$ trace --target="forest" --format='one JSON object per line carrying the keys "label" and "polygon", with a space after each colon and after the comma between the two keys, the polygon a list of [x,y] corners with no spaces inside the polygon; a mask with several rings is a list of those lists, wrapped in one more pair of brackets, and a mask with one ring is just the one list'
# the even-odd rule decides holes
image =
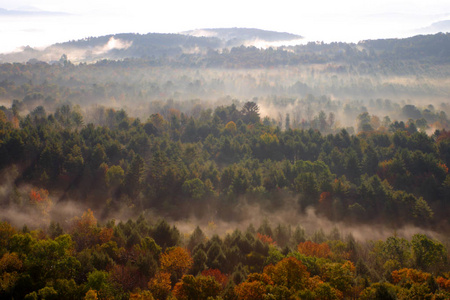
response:
{"label": "forest", "polygon": [[[296,62],[289,66],[272,64],[272,58],[289,53],[284,50],[258,50],[253,47],[238,47],[208,54],[145,59],[101,60],[94,63],[73,63],[66,54],[53,64],[36,61],[0,64],[0,298],[11,299],[446,299],[450,297],[449,225],[450,205],[450,136],[448,66],[445,52],[433,52],[434,59],[415,60],[415,54],[407,51],[406,41],[366,41],[373,51],[357,62],[334,57],[336,44],[315,44],[296,49],[299,53],[311,47],[305,55],[321,55],[327,59]],[[446,42],[448,34],[412,39],[419,49],[434,49],[425,42],[437,39]],[[204,62],[212,57],[224,60],[224,64],[210,65]],[[392,54],[379,54],[382,47]],[[258,66],[262,55],[268,59]],[[369,61],[374,54],[377,62]]]}
{"label": "forest", "polygon": [[[393,235],[381,240],[360,243],[351,235],[344,236],[335,228],[326,233],[321,228],[309,237],[301,226],[293,228],[280,224],[272,227],[267,220],[257,228],[251,225],[243,231],[236,229],[221,237],[215,233],[209,237],[197,226],[189,236],[183,236],[177,228],[162,220],[155,222],[149,221],[141,215],[135,221],[117,222],[112,220],[100,225],[90,209],[80,217],[74,218],[65,230],[54,221],[45,229],[31,230],[25,226],[19,230],[4,222],[0,223],[1,297],[7,299],[221,299],[446,299],[450,296],[450,282],[446,248],[442,243],[423,234],[414,234],[410,240]],[[213,232],[214,223],[206,230]]]}

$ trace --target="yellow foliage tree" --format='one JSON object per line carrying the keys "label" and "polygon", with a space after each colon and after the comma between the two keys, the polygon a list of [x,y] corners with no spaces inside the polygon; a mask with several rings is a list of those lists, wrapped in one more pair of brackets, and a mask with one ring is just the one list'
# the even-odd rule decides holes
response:
{"label": "yellow foliage tree", "polygon": [[0,260],[0,291],[6,291],[14,286],[16,281],[19,277],[19,272],[23,265],[17,254],[18,253],[10,253],[6,252]]}
{"label": "yellow foliage tree", "polygon": [[294,257],[289,257],[283,259],[274,266],[270,265],[264,269],[264,273],[269,275],[272,281],[277,285],[285,286],[289,289],[300,290],[306,287],[308,280],[310,274],[307,271],[305,266],[299,260]]}
{"label": "yellow foliage tree", "polygon": [[236,126],[235,122],[231,121],[229,122],[225,125],[225,130],[233,134],[235,134],[237,130],[237,126]]}
{"label": "yellow foliage tree", "polygon": [[141,292],[130,293],[129,299],[132,300],[153,300],[155,299],[150,291],[139,291]]}
{"label": "yellow foliage tree", "polygon": [[[73,221],[71,231],[73,240],[75,241],[77,245],[79,250],[89,247],[100,242],[100,230],[97,226],[97,220],[94,215],[92,210],[88,209],[88,210],[84,212],[81,218],[76,217]],[[104,236],[101,237],[104,238]]]}
{"label": "yellow foliage tree", "polygon": [[84,300],[96,300],[98,299],[98,295],[97,291],[90,289],[86,294],[84,298]]}

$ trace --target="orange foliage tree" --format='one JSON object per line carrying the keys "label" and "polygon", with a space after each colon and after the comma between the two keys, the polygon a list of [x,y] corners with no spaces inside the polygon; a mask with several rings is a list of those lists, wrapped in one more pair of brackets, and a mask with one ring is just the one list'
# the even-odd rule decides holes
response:
{"label": "orange foliage tree", "polygon": [[251,273],[245,282],[243,282],[235,287],[234,290],[239,300],[256,300],[263,299],[264,295],[267,294],[268,288],[269,285],[273,285],[273,281],[267,274],[263,273]]}
{"label": "orange foliage tree", "polygon": [[181,277],[189,271],[193,264],[193,260],[188,250],[184,248],[180,247],[174,247],[172,248],[168,248],[165,253],[162,254],[160,258],[160,266],[162,271],[171,274],[174,283],[178,281]]}
{"label": "orange foliage tree", "polygon": [[440,287],[440,288],[445,290],[448,292],[450,292],[450,272],[446,273],[445,272],[444,276],[440,276],[436,278],[436,281]]}
{"label": "orange foliage tree", "polygon": [[148,286],[148,287],[152,294],[155,299],[162,300],[166,299],[170,292],[171,288],[171,278],[170,280],[171,275],[169,273],[165,272],[160,272],[156,274],[154,278],[149,281]]}
{"label": "orange foliage tree", "polygon": [[265,284],[262,282],[258,281],[248,282],[247,281],[242,283],[235,287],[235,292],[239,300],[256,300],[263,299],[263,297],[266,293],[267,288]]}
{"label": "orange foliage tree", "polygon": [[199,276],[195,277],[192,275],[184,275],[181,280],[181,281],[176,284],[173,291],[173,295],[179,300],[188,300],[192,299],[201,300],[205,300],[216,297],[220,294],[222,288],[219,282],[216,281],[214,277],[210,276]]}
{"label": "orange foliage tree", "polygon": [[422,283],[426,282],[431,275],[430,273],[423,272],[419,270],[415,269],[408,268],[404,268],[402,269],[393,271],[392,274],[392,282],[395,284],[399,284],[403,286],[408,286],[412,284],[413,283]]}
{"label": "orange foliage tree", "polygon": [[308,256],[312,256],[322,258],[328,258],[332,253],[328,245],[329,244],[324,243],[320,244],[309,241],[307,241],[299,244],[297,248],[300,253],[305,255]]}

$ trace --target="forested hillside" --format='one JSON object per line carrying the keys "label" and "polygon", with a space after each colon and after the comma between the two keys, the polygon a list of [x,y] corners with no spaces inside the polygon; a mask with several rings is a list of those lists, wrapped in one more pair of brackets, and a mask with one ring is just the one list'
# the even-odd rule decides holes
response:
{"label": "forested hillside", "polygon": [[[357,45],[312,43],[308,45],[265,50],[248,47],[117,60],[102,59],[92,63],[77,63],[66,53],[53,62],[0,63],[0,298],[9,299],[424,299],[446,299],[450,297],[449,225],[450,205],[450,103],[448,33],[401,40],[365,41]],[[163,52],[173,48],[168,40],[196,41],[195,37],[165,36],[159,42]],[[111,36],[74,43],[97,43],[93,49],[111,41]],[[138,51],[123,43],[127,35],[120,36],[122,51]]]}
{"label": "forested hillside", "polygon": [[[450,189],[450,177],[447,166],[450,162],[450,133],[443,128],[429,135],[417,129],[416,122],[392,122],[373,130],[368,112],[358,115],[359,135],[353,135],[332,125],[333,117],[321,113],[314,121],[325,134],[313,129],[292,129],[287,119],[284,131],[270,118],[261,119],[258,104],[248,101],[239,108],[234,104],[198,111],[190,116],[166,105],[164,111],[150,115],[145,122],[129,116],[126,111],[100,107],[95,108],[97,124],[86,124],[80,106],[61,105],[51,114],[41,105],[22,117],[19,112],[26,99],[1,110],[1,152],[3,218],[16,224],[28,222],[34,228],[42,228],[30,232],[26,225],[20,232],[4,221],[1,226],[2,294],[6,297],[75,298],[79,297],[157,299],[203,299],[220,296],[226,299],[262,299],[263,295],[281,298],[339,299],[344,298],[378,299],[380,294],[407,299],[413,296],[448,298],[448,252],[442,243],[423,234],[414,234],[409,240],[393,235],[382,241],[359,243],[350,235],[342,236],[336,228],[326,234],[321,228],[307,235],[301,226],[302,215],[312,208],[317,219],[324,218],[347,228],[365,224],[385,227],[392,231],[411,224],[422,230],[438,233],[447,241]],[[171,220],[197,219],[210,220],[208,237],[199,228],[184,235],[161,219],[152,218],[153,213]],[[215,221],[238,224],[253,218],[255,213],[267,216],[257,229],[251,225],[244,232],[237,230],[224,236],[215,235]],[[296,211],[298,224],[281,223],[271,228],[271,218],[284,210]],[[99,224],[90,209],[80,218],[68,218],[76,213],[67,211],[65,204],[92,208],[103,221]],[[137,216],[143,211],[137,221],[117,222],[108,219],[120,212]]]}
{"label": "forested hillside", "polygon": [[450,53],[450,33],[440,33],[433,35],[420,35],[408,38],[400,39],[365,40],[358,43],[350,43],[336,42],[327,44],[322,42],[309,42],[305,44],[293,46],[265,47],[255,47],[258,43],[269,44],[276,41],[288,45],[294,41],[299,41],[301,37],[292,34],[244,28],[221,29],[206,29],[202,31],[208,36],[196,36],[195,31],[182,34],[161,34],[157,33],[139,34],[126,33],[96,37],[92,37],[55,44],[41,50],[27,47],[20,51],[0,55],[0,62],[25,62],[30,61],[56,62],[62,54],[66,54],[73,62],[93,62],[103,59],[112,59],[116,60],[137,59],[149,60],[159,64],[195,67],[251,68],[281,66],[296,66],[300,64],[323,63],[340,63],[344,62],[356,65],[363,63],[374,63],[382,65],[395,63],[396,67],[392,71],[397,69],[398,65],[414,63],[431,64],[449,63]]}

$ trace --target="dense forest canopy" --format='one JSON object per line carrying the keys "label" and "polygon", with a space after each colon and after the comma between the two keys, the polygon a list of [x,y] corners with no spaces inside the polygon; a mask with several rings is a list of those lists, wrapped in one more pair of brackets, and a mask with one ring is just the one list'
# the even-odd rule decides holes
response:
{"label": "dense forest canopy", "polygon": [[[2,63],[0,71],[0,297],[36,299],[205,299],[278,299],[444,299],[450,296],[449,238],[450,192],[450,107],[448,33],[401,40],[366,41],[356,44],[316,44],[264,50],[249,46],[195,53],[179,53],[119,60],[103,59],[93,63],[73,63],[69,55],[62,55],[57,62]],[[83,43],[107,43],[112,37],[87,40]],[[183,36],[165,36],[169,41]]]}

